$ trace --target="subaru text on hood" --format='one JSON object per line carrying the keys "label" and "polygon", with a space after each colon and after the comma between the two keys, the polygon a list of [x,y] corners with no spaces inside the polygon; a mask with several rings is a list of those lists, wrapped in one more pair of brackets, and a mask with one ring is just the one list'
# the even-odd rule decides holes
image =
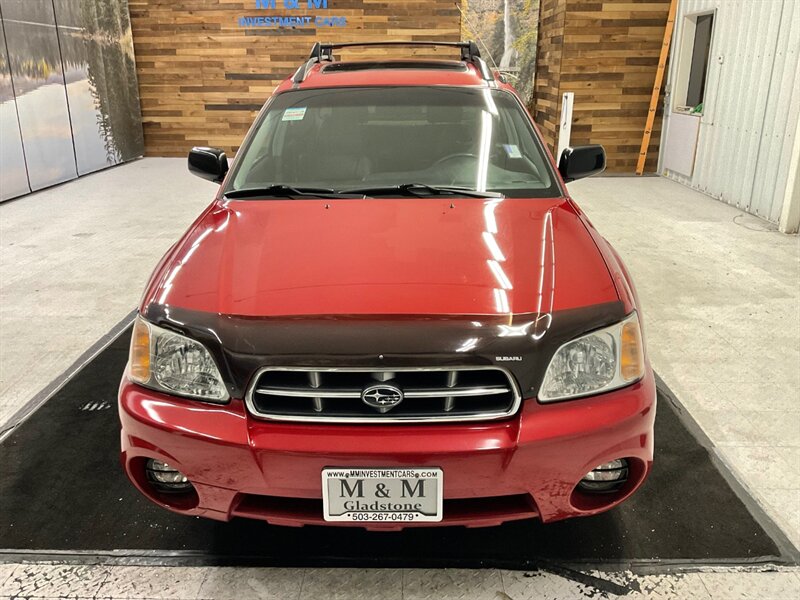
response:
{"label": "subaru text on hood", "polygon": [[130,359],[119,391],[123,466],[134,485],[153,502],[176,512],[222,520],[243,516],[285,525],[324,523],[386,529],[426,525],[488,526],[526,517],[549,521],[604,512],[620,503],[641,486],[652,466],[656,384],[643,345],[637,296],[622,261],[570,198],[563,183],[603,171],[606,156],[599,145],[566,149],[557,167],[515,91],[487,68],[473,43],[413,43],[454,47],[461,60],[336,61],[333,52],[346,45],[315,45],[308,61],[267,100],[230,169],[223,151],[196,147],[189,155],[189,170],[222,185],[215,199],[159,263],[146,288],[133,329]]}

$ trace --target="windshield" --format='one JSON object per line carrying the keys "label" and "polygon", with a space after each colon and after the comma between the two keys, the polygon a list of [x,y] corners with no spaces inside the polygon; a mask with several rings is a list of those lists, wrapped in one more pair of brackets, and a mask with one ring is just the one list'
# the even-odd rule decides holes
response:
{"label": "windshield", "polygon": [[333,189],[337,191],[374,189],[413,184],[438,187],[460,187],[471,190],[495,192],[514,197],[554,197],[560,194],[545,154],[526,115],[512,94],[498,90],[448,87],[376,87],[321,89],[286,92],[275,97],[261,117],[248,143],[237,158],[236,165],[226,192],[279,185]]}

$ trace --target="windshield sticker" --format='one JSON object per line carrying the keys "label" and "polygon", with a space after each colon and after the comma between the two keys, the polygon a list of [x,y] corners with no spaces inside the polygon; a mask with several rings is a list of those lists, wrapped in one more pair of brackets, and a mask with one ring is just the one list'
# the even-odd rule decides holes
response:
{"label": "windshield sticker", "polygon": [[508,144],[504,144],[503,146],[509,158],[515,159],[518,158],[522,158],[522,155],[517,145]]}
{"label": "windshield sticker", "polygon": [[307,107],[296,107],[294,108],[288,108],[284,110],[281,121],[298,121],[303,120]]}

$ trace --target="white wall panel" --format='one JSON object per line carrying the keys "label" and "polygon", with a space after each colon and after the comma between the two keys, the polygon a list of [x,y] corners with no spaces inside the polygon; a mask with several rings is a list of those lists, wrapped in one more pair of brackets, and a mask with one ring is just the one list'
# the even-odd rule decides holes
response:
{"label": "white wall panel", "polygon": [[[776,223],[780,216],[800,106],[800,0],[682,0],[679,5],[673,48],[680,39],[686,15],[716,10],[703,114],[701,118],[694,171],[690,178],[666,169],[666,176]],[[677,61],[674,56],[670,62],[669,82],[674,82]],[[664,127],[665,137],[670,128]]]}
{"label": "white wall panel", "polygon": [[747,210],[776,223],[780,216],[788,174],[797,120],[800,109],[800,83],[798,53],[800,42],[800,1],[784,2],[781,26],[775,45],[769,92],[766,98],[766,107],[761,135],[761,144],[750,206]]}

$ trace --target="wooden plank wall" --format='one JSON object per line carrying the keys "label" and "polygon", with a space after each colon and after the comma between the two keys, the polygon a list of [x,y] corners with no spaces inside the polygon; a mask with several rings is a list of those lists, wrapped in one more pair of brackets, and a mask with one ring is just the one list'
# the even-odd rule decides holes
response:
{"label": "wooden plank wall", "polygon": [[[537,68],[541,80],[537,82],[533,111],[544,136],[553,149],[557,143],[556,130],[559,122],[561,94],[570,91],[575,93],[571,141],[573,145],[595,143],[604,144],[608,158],[608,172],[634,173],[646,119],[669,7],[669,0],[543,0],[540,9],[540,32]],[[646,171],[656,171],[660,136],[662,104],[660,103],[648,153]]]}
{"label": "wooden plank wall", "polygon": [[531,111],[545,139],[554,152],[558,133],[561,96],[560,88],[564,30],[567,0],[541,0],[535,84],[534,89],[534,103]]}
{"label": "wooden plank wall", "polygon": [[[150,156],[184,156],[192,145],[219,146],[234,153],[259,109],[276,85],[292,73],[305,60],[314,41],[377,41],[391,39],[435,39],[453,41],[460,39],[460,14],[455,0],[328,0],[329,9],[307,9],[305,0],[300,2],[301,10],[285,10],[282,0],[277,0],[276,9],[256,9],[256,0],[129,0],[144,129],[146,154]],[[286,15],[346,16],[346,27],[285,29],[239,28],[240,16],[281,16]],[[370,50],[371,56],[399,52],[390,50]],[[445,50],[439,56],[450,56],[453,51]],[[418,54],[430,56],[430,49]]]}

